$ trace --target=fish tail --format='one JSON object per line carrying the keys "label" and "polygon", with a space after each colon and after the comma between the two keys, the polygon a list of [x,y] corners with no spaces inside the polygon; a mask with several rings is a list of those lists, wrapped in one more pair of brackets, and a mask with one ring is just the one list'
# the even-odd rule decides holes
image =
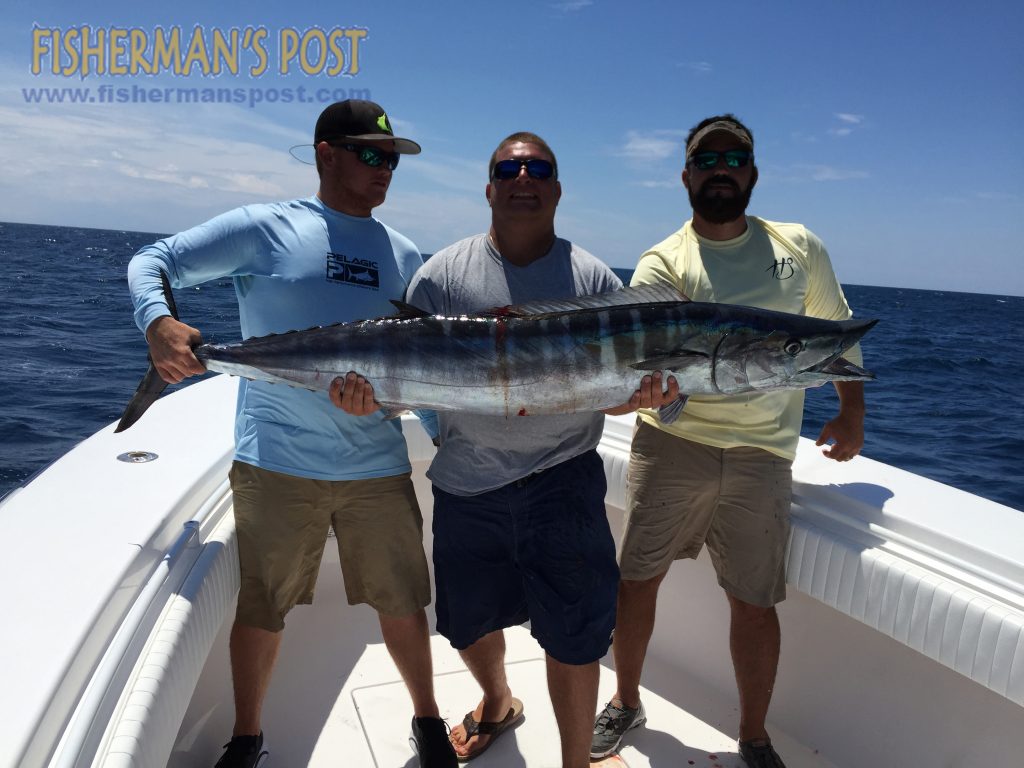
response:
{"label": "fish tail", "polygon": [[162,379],[149,357],[149,366],[135,393],[126,407],[114,432],[121,432],[131,427],[160,396],[169,384]]}
{"label": "fish tail", "polygon": [[[148,368],[137,389],[125,409],[114,432],[121,432],[131,427],[160,396],[169,384],[159,375],[153,363],[151,356],[147,354]],[[166,273],[161,270],[161,280],[164,297],[167,303],[171,315],[176,321],[178,318],[177,308],[174,301],[169,280]]]}

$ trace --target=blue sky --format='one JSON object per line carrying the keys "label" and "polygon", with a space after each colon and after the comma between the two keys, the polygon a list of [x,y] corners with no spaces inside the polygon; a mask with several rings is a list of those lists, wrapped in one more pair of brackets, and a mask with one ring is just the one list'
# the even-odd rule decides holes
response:
{"label": "blue sky", "polygon": [[[690,126],[712,113],[735,112],[754,130],[760,178],[750,211],[769,219],[803,222],[824,239],[842,282],[1024,295],[1024,161],[1020,147],[1024,121],[1024,11],[1018,2],[746,2],[721,3],[554,0],[508,4],[473,2],[348,2],[317,9],[256,1],[236,11],[185,0],[154,11],[137,2],[17,4],[5,9],[0,29],[0,220],[164,232],[178,231],[244,202],[302,197],[316,191],[315,171],[290,157],[288,147],[308,142],[322,103],[265,103],[286,89],[359,89],[386,107],[398,132],[422,143],[423,155],[403,158],[379,217],[412,238],[427,253],[486,228],[489,218],[484,196],[487,157],[502,136],[525,129],[544,135],[558,155],[563,191],[556,229],[614,266],[632,267],[641,252],[679,227],[690,213],[680,176],[682,140]],[[65,32],[87,24],[96,29],[179,29],[187,41],[197,25],[206,41],[216,31],[266,29],[267,72],[252,78],[253,49],[241,51],[241,73],[204,76],[49,74],[52,58],[41,55],[42,75],[32,75],[34,27]],[[28,103],[24,88],[88,88],[94,98],[103,84],[117,88],[239,88],[266,100],[262,104]],[[357,75],[281,73],[281,34],[299,37],[313,29],[366,31],[358,43]]]}

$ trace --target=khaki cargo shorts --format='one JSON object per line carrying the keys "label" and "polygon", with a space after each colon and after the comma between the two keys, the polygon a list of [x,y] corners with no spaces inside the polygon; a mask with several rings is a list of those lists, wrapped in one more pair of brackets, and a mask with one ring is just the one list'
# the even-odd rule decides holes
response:
{"label": "khaki cargo shorts", "polygon": [[408,616],[430,603],[430,582],[423,548],[422,518],[409,474],[348,481],[320,481],[274,472],[236,461],[229,474],[233,494],[241,579],[236,622],[274,632],[283,629],[285,616],[294,605],[311,603],[329,528],[335,530],[348,604],[366,603],[386,616]]}
{"label": "khaki cargo shorts", "polygon": [[666,572],[674,559],[695,558],[706,543],[721,586],[731,596],[756,606],[769,607],[785,599],[785,552],[789,537],[792,488],[791,462],[761,449],[746,447],[723,449],[688,441],[640,421],[633,440],[628,475],[626,522],[619,558],[622,579],[644,581]]}

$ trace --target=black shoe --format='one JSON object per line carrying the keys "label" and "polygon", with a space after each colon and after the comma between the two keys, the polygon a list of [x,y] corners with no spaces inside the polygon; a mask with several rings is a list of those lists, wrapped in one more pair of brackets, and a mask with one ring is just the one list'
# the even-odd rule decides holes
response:
{"label": "black shoe", "polygon": [[224,746],[226,751],[215,765],[215,768],[256,768],[269,753],[263,749],[263,735],[262,730],[258,736],[235,736]]}
{"label": "black shoe", "polygon": [[412,722],[412,737],[415,742],[415,748],[418,754],[420,768],[456,768],[458,764],[457,756],[449,740],[449,734],[446,722],[438,717],[413,717]]}
{"label": "black shoe", "polygon": [[772,746],[771,741],[766,739],[758,740],[742,741],[738,742],[740,751],[740,755],[749,768],[787,768]]}

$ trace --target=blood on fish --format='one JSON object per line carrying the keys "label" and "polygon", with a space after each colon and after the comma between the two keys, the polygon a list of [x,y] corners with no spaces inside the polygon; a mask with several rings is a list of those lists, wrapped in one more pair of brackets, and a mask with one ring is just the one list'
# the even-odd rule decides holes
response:
{"label": "blood on fish", "polygon": [[519,416],[526,416],[527,414],[526,410],[525,408],[521,408],[518,413]]}

